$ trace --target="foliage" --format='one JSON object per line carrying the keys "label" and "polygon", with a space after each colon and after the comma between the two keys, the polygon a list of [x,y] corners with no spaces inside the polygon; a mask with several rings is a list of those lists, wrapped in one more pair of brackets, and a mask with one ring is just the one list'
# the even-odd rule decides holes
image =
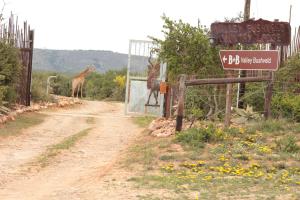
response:
{"label": "foliage", "polygon": [[[223,73],[218,56],[218,49],[209,44],[208,30],[199,25],[196,27],[182,21],[183,20],[176,21],[164,16],[162,18],[164,22],[163,28],[164,38],[163,40],[151,37],[156,44],[161,48],[158,50],[159,59],[167,63],[168,65],[168,82],[176,82],[178,75],[183,74],[191,75],[198,78],[206,78],[212,76],[223,76]],[[192,118],[206,117],[209,118],[217,117],[219,110],[218,110],[222,105],[222,98],[215,98],[219,92],[219,88],[212,86],[202,86],[196,89],[198,90],[189,89],[187,95],[187,99],[192,99],[196,102],[186,105],[189,114],[196,113]],[[203,112],[201,117],[200,109]],[[198,112],[194,112],[196,108]],[[185,102],[190,102],[189,100]]]}
{"label": "foliage", "polygon": [[21,66],[19,58],[19,53],[18,49],[9,44],[6,43],[2,41],[0,41],[0,92],[0,105],[1,105],[3,101],[8,101],[6,102],[12,103],[16,101],[17,97],[16,87],[18,82],[21,69]]}
{"label": "foliage", "polygon": [[140,116],[138,117],[134,117],[133,119],[134,123],[135,123],[141,127],[146,127],[156,118],[149,116]]}
{"label": "foliage", "polygon": [[300,148],[297,144],[297,140],[295,136],[289,135],[289,136],[281,138],[281,139],[276,141],[277,147],[279,150],[284,152],[291,153],[295,153],[299,151],[300,149]]}
{"label": "foliage", "polygon": [[162,32],[164,33],[166,39],[162,40],[155,38],[151,38],[160,45],[159,54],[159,58],[164,61],[168,63],[168,76],[169,80],[176,80],[179,74],[190,74],[194,75],[196,74],[201,77],[204,77],[208,74],[222,74],[222,70],[219,62],[217,49],[210,46],[209,39],[207,35],[207,30],[200,27],[202,26],[195,27],[191,26],[191,25],[180,20],[178,22],[174,21],[167,17],[163,15],[164,24]]}
{"label": "foliage", "polygon": [[272,99],[272,107],[273,115],[276,117],[283,117],[294,120],[298,122],[300,122],[300,96],[295,94],[276,94]]}
{"label": "foliage", "polygon": [[51,86],[53,90],[52,92],[55,94],[63,96],[71,96],[71,89],[72,91],[71,84],[71,78],[69,76],[61,74],[55,74],[56,76],[56,78],[51,81],[53,81],[53,85],[52,83]]}
{"label": "foliage", "polygon": [[224,129],[218,128],[210,124],[210,125],[204,128],[192,128],[181,132],[176,135],[176,141],[193,148],[203,148],[204,146],[203,142],[204,143],[222,141],[227,138],[231,128],[227,129]]}
{"label": "foliage", "polygon": [[35,113],[26,113],[17,116],[15,121],[9,121],[3,125],[1,126],[0,137],[5,137],[14,135],[15,136],[23,133],[23,130],[32,126],[37,125],[42,123],[46,117],[46,115],[33,112]]}
{"label": "foliage", "polygon": [[259,112],[261,113],[264,109],[265,91],[265,89],[266,83],[246,83],[246,93],[243,100],[245,105],[249,105],[252,106],[254,111]]}
{"label": "foliage", "polygon": [[255,123],[252,125],[247,126],[251,129],[265,132],[270,133],[272,133],[286,131],[292,128],[296,130],[297,127],[294,124],[292,125],[285,120],[262,120],[258,123]]}
{"label": "foliage", "polygon": [[99,100],[106,99],[112,100],[123,101],[125,98],[125,79],[126,69],[124,69],[120,71],[109,71],[104,74],[100,74],[94,73],[89,76],[86,81],[86,96],[90,98]]}
{"label": "foliage", "polygon": [[254,112],[252,107],[247,105],[246,109],[244,109],[234,108],[235,114],[234,113],[235,117],[231,120],[235,123],[244,123],[248,121],[259,120],[261,119],[261,117],[258,112]]}
{"label": "foliage", "polygon": [[[287,121],[277,121],[274,120],[266,122],[263,126],[259,126],[261,122],[257,122],[252,131],[248,131],[248,127],[242,126],[231,127],[228,129],[213,127],[213,125],[208,126],[203,121],[200,125],[202,126],[201,130],[208,129],[207,133],[200,135],[198,129],[190,129],[185,131],[186,137],[179,135],[175,136],[176,145],[173,138],[147,138],[142,140],[148,142],[137,142],[140,146],[145,146],[154,141],[158,143],[158,139],[162,142],[170,141],[172,143],[158,149],[158,145],[152,147],[154,161],[149,166],[155,169],[151,171],[141,171],[139,165],[144,161],[140,160],[134,160],[137,172],[130,180],[135,182],[138,187],[146,187],[148,192],[155,193],[154,188],[164,189],[165,194],[174,195],[182,192],[193,198],[183,198],[186,199],[193,199],[195,191],[199,192],[200,199],[223,199],[221,198],[245,199],[249,198],[249,193],[253,198],[264,199],[273,199],[273,196],[279,196],[283,199],[289,199],[290,196],[299,194],[300,176],[299,159],[299,140],[298,135],[299,129],[293,128],[298,124]],[[195,145],[195,148],[180,148],[177,138],[182,137],[180,143],[186,146],[190,146]],[[227,136],[217,140],[208,138],[214,138],[214,134],[221,135]],[[252,188],[253,190],[251,194],[244,188]],[[275,132],[280,131],[280,140]],[[279,125],[271,130],[272,125]],[[143,153],[137,150],[138,154]],[[256,127],[262,130],[257,130]]]}
{"label": "foliage", "polygon": [[[103,74],[93,73],[86,78],[83,88],[83,96],[91,99],[98,100],[108,99],[113,100],[123,101],[125,98],[125,79],[126,69],[119,71],[115,71],[111,70]],[[49,100],[49,96],[46,94],[47,82],[47,78],[50,76],[56,76],[56,78],[51,79],[49,93],[64,96],[71,96],[71,84],[72,80],[71,76],[55,72],[34,71],[32,81],[32,97],[34,101],[45,101]]]}
{"label": "foliage", "polygon": [[276,77],[277,83],[275,86],[276,92],[282,92],[282,91],[290,93],[291,92],[295,92],[295,90],[299,88],[299,80],[297,83],[297,75],[299,75],[300,65],[300,54],[296,54],[295,56],[289,58],[281,67],[276,74]]}
{"label": "foliage", "polygon": [[47,101],[48,99],[48,97],[46,93],[47,81],[47,77],[53,74],[46,72],[39,72],[33,71],[32,76],[31,92],[31,96],[33,101]]}

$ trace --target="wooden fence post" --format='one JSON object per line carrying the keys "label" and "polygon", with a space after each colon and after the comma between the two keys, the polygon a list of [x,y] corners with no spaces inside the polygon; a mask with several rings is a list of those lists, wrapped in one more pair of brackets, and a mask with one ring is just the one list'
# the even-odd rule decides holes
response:
{"label": "wooden fence post", "polygon": [[274,72],[269,72],[269,75],[271,80],[267,82],[267,86],[266,90],[264,106],[264,116],[266,120],[270,118],[271,114],[271,103],[273,90],[274,78]]}
{"label": "wooden fence post", "polygon": [[180,75],[179,86],[178,103],[177,113],[176,124],[176,131],[181,131],[182,129],[183,120],[184,112],[184,108],[185,90],[186,86],[185,83],[186,79],[186,75]]}
{"label": "wooden fence post", "polygon": [[[269,75],[270,81],[267,82],[267,86],[265,95],[264,110],[264,116],[266,120],[270,118],[271,116],[271,105],[273,89],[274,81],[274,72],[269,72]],[[271,43],[271,48],[269,49],[273,50],[276,49],[276,45],[272,44]]]}
{"label": "wooden fence post", "polygon": [[27,82],[26,91],[27,89],[26,96],[26,106],[30,106],[31,98],[31,89],[32,73],[32,62],[33,58],[34,42],[34,32],[35,31],[31,30],[29,32],[29,50],[30,48],[29,56],[29,60],[27,72]]}
{"label": "wooden fence post", "polygon": [[[226,97],[226,103],[225,118],[224,123],[225,127],[229,127],[230,125],[231,115],[232,99],[233,90],[233,86],[230,82],[230,84],[227,84]],[[232,72],[230,71],[228,71],[228,75],[231,79],[232,75]]]}
{"label": "wooden fence post", "polygon": [[165,117],[168,119],[171,115],[171,86],[169,83],[167,86],[167,93],[165,95]]}

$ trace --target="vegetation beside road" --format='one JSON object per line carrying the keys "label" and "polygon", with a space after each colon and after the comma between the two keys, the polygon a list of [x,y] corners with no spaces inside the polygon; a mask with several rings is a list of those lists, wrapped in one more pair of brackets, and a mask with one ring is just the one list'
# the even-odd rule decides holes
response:
{"label": "vegetation beside road", "polygon": [[14,121],[8,121],[7,123],[0,125],[0,137],[14,136],[17,135],[21,134],[23,130],[27,128],[32,126],[37,125],[43,122],[46,117],[46,115],[38,113],[23,113],[22,115],[18,115]]}
{"label": "vegetation beside road", "polygon": [[[83,96],[88,99],[93,100],[102,100],[123,101],[125,97],[125,79],[126,69],[119,71],[114,71],[112,70],[105,73],[101,74],[95,72],[86,78],[83,91]],[[36,71],[33,73],[32,92],[32,97],[34,101],[51,101],[50,96],[46,94],[47,80],[48,76],[56,76],[56,78],[51,79],[50,86],[50,93],[63,96],[71,96],[72,87],[71,89],[72,76],[58,73],[54,72],[48,72]]]}
{"label": "vegetation beside road", "polygon": [[300,194],[299,190],[300,184],[300,138],[299,134],[300,128],[300,124],[278,120],[254,123],[246,126],[233,126],[229,128],[224,128],[220,125],[215,125],[209,122],[202,122],[198,128],[190,129],[168,138],[155,138],[145,133],[128,151],[128,155],[124,162],[124,166],[136,172],[128,181],[132,181],[136,187],[146,188],[150,191],[154,191],[158,189],[163,189],[174,195],[174,199],[179,198],[179,194],[186,195],[186,199],[217,199],[221,198],[228,199],[245,199],[249,198],[260,199],[296,199],[300,198]]}

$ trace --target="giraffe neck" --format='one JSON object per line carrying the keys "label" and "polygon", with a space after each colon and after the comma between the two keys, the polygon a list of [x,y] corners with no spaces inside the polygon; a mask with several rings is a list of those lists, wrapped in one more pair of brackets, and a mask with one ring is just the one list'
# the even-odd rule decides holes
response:
{"label": "giraffe neck", "polygon": [[75,77],[75,78],[79,78],[79,77],[83,78],[89,74],[90,73],[89,69],[87,69],[81,72],[81,73],[76,76]]}

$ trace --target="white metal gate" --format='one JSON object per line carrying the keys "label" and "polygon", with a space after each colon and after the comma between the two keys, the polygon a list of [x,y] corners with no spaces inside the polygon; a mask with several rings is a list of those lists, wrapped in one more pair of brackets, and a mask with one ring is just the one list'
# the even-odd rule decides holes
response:
{"label": "white metal gate", "polygon": [[[145,114],[159,116],[163,116],[163,111],[164,95],[160,94],[158,96],[158,105],[154,105],[155,103],[154,95],[152,95],[150,101],[150,105],[145,105],[147,101],[150,92],[147,88],[147,73],[149,62],[148,64],[148,59],[150,56],[150,51],[154,48],[158,48],[151,41],[135,40],[130,40],[129,43],[128,64],[127,69],[127,81],[126,85],[125,108],[125,114]],[[160,64],[160,73],[158,79],[165,82],[166,72],[166,64]],[[156,57],[154,54],[153,56],[155,59]]]}

